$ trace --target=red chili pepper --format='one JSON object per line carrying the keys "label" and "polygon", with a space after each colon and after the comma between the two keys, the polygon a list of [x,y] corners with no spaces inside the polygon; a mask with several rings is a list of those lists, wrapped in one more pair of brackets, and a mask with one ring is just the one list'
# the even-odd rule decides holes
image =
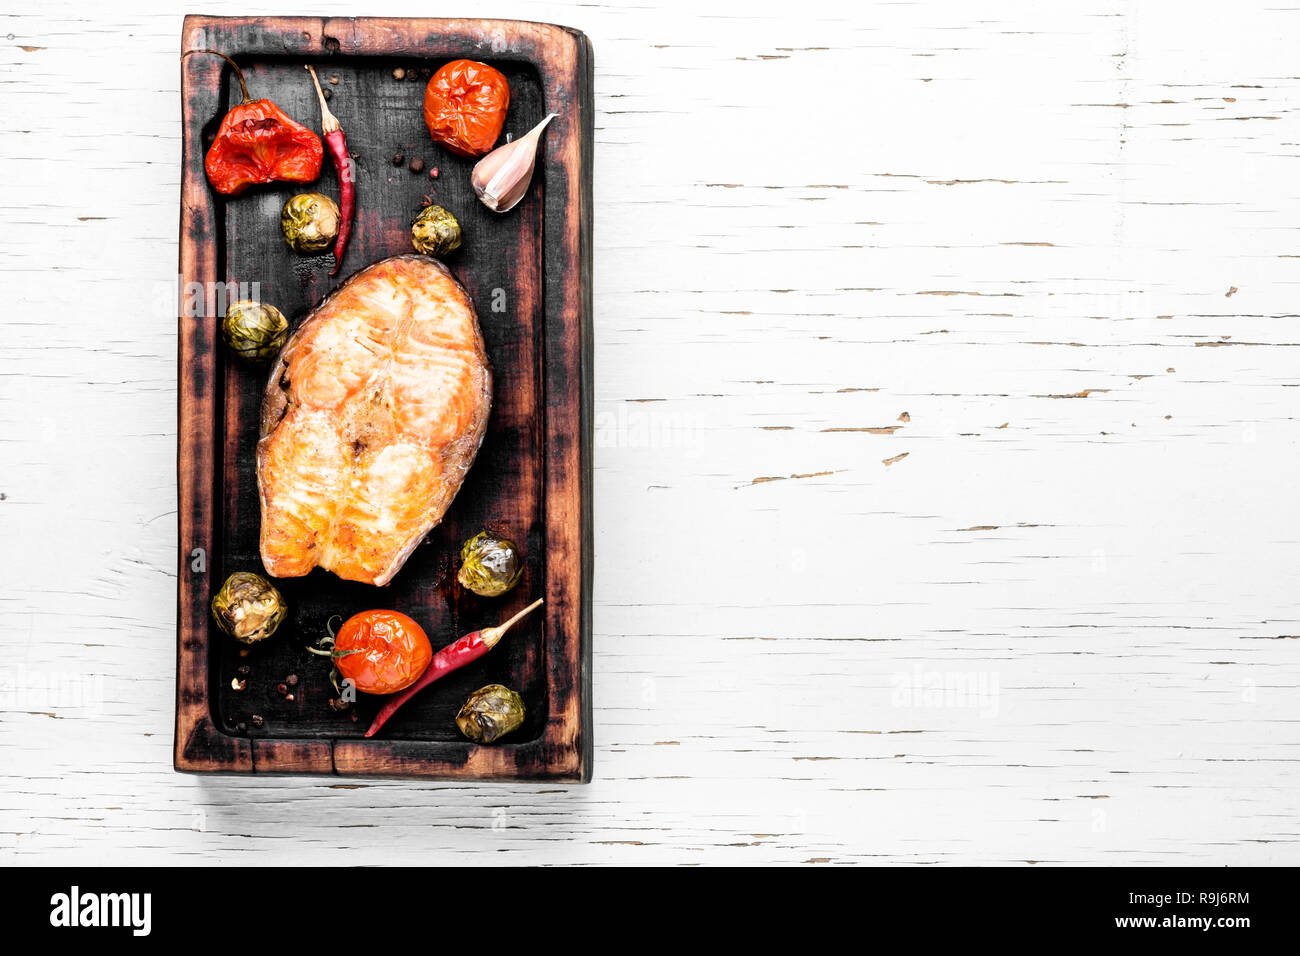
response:
{"label": "red chili pepper", "polygon": [[334,275],[339,271],[350,233],[355,209],[355,177],[354,166],[349,154],[345,136],[337,119],[329,109],[317,76],[312,65],[305,65],[310,73],[319,99],[322,116],[322,127],[339,182],[340,194],[340,225],[334,248],[335,265],[329,274]]}
{"label": "red chili pepper", "polygon": [[227,113],[205,158],[205,170],[214,189],[225,195],[237,195],[251,185],[275,181],[310,182],[318,178],[324,150],[316,134],[292,119],[269,99],[252,100],[249,96],[242,70],[230,57],[216,50],[204,49],[187,51],[182,56],[198,53],[209,53],[222,57],[234,68],[242,93],[242,102]]}
{"label": "red chili pepper", "polygon": [[373,736],[393,714],[417,693],[441,677],[481,657],[499,642],[513,624],[543,604],[543,600],[539,599],[500,625],[467,634],[452,644],[435,653],[428,667],[417,681],[404,691],[392,697],[383,705],[365,734],[367,738]]}

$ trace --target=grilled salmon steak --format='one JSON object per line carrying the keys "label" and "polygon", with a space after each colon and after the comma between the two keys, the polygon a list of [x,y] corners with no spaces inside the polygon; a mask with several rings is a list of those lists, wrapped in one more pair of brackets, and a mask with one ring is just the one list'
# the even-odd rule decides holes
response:
{"label": "grilled salmon steak", "polygon": [[345,579],[377,585],[388,584],[422,539],[442,519],[467,474],[484,437],[491,404],[491,374],[475,310],[467,293],[439,261],[409,254],[383,260],[352,276],[305,319],[281,352],[264,395],[257,459],[261,514],[260,551],[265,569],[274,577],[303,576],[319,565]]}

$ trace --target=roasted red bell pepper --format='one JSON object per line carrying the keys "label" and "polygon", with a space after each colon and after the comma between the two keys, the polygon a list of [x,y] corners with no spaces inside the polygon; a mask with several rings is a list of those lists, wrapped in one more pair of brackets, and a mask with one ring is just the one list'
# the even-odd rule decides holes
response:
{"label": "roasted red bell pepper", "polygon": [[195,53],[209,53],[222,57],[233,67],[241,89],[242,101],[225,115],[214,140],[205,157],[205,170],[214,190],[225,195],[237,195],[250,186],[275,181],[310,182],[318,178],[323,157],[323,146],[315,133],[292,119],[269,99],[251,100],[242,70],[232,59],[219,51],[205,49],[188,51],[183,56]]}

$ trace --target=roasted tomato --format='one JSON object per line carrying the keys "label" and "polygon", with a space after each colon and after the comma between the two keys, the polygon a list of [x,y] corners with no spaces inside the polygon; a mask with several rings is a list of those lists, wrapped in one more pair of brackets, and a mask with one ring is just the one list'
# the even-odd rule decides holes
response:
{"label": "roasted tomato", "polygon": [[352,680],[359,691],[379,695],[391,694],[405,689],[417,680],[427,668],[432,658],[431,644],[422,628],[408,616],[391,610],[372,610],[359,613],[345,621],[337,635],[334,647],[335,664],[342,678]]}
{"label": "roasted tomato", "polygon": [[492,67],[475,61],[460,59],[446,64],[433,75],[425,91],[423,107],[425,122],[433,139],[457,154],[470,157],[483,155],[490,150],[502,131],[510,98],[508,82],[500,72]]}

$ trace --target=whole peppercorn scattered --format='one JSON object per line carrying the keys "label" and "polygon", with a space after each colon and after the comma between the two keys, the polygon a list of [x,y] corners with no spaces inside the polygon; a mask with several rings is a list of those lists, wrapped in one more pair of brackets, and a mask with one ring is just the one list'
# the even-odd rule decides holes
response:
{"label": "whole peppercorn scattered", "polygon": [[353,710],[350,715],[350,718],[353,723],[356,723],[358,720],[358,716],[355,710]]}
{"label": "whole peppercorn scattered", "polygon": [[277,692],[283,695],[287,693],[288,689],[286,683],[280,682],[277,686]]}
{"label": "whole peppercorn scattered", "polygon": [[324,89],[322,92],[322,95],[325,100],[329,100],[332,99],[332,91],[328,89]]}
{"label": "whole peppercorn scattered", "polygon": [[397,67],[392,71],[392,75],[395,80],[403,80],[406,76],[406,70],[401,67]]}
{"label": "whole peppercorn scattered", "polygon": [[395,153],[392,159],[392,164],[395,166],[401,166],[405,160],[404,154],[399,151]]}
{"label": "whole peppercorn scattered", "polygon": [[339,82],[339,77],[336,75],[330,75],[328,82],[333,85],[337,85]]}
{"label": "whole peppercorn scattered", "polygon": [[248,731],[248,724],[241,721],[236,726],[237,731],[242,733]]}
{"label": "whole peppercorn scattered", "polygon": [[432,167],[429,172],[430,178],[436,179],[439,175],[439,171],[438,167]]}
{"label": "whole peppercorn scattered", "polygon": [[293,687],[297,685],[299,680],[297,674],[291,674],[286,677],[285,682],[289,687]]}
{"label": "whole peppercorn scattered", "polygon": [[251,666],[244,664],[246,665],[240,665],[235,672],[241,677],[248,677],[251,671]]}
{"label": "whole peppercorn scattered", "polygon": [[342,712],[348,708],[349,704],[340,698],[331,698],[328,703],[331,710],[338,712]]}
{"label": "whole peppercorn scattered", "polygon": [[409,165],[410,170],[415,173],[420,173],[424,168],[424,162],[421,158],[417,157],[411,159]]}
{"label": "whole peppercorn scattered", "polygon": [[264,724],[264,719],[261,715],[255,714],[251,718],[251,722],[254,727],[262,727]]}

